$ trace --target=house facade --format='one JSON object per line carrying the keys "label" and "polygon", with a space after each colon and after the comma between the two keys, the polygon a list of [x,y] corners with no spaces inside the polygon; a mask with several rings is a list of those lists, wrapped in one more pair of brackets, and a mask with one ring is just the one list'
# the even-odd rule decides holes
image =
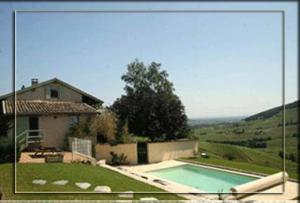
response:
{"label": "house facade", "polygon": [[[61,80],[55,78],[53,79],[39,83],[37,79],[32,79],[31,87],[23,88],[15,93],[6,94],[0,97],[2,114],[11,118],[11,122],[15,121],[14,116],[16,112],[16,138],[24,136],[32,140],[39,137],[41,145],[60,148],[64,146],[65,136],[71,125],[92,116],[96,116],[98,112],[94,106],[101,106],[103,102],[99,99]],[[14,136],[14,129],[10,129],[7,136]]]}

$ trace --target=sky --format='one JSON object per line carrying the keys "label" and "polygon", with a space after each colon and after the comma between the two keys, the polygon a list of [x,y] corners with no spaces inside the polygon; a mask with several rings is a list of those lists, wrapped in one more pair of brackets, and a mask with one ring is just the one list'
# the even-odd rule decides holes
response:
{"label": "sky", "polygon": [[282,19],[280,13],[218,13],[214,12],[184,13],[112,13],[90,12],[22,12],[22,10],[160,10],[277,10],[284,10],[286,17],[286,75],[285,98],[287,103],[297,100],[297,86],[298,82],[297,73],[297,24],[297,4],[292,2],[286,3],[223,3],[219,2],[209,3],[198,2],[188,3],[137,2],[125,3],[86,2],[66,3],[49,2],[45,3],[21,2],[0,2],[0,95],[12,92],[12,71],[13,35],[12,30],[13,10],[19,10],[16,15],[16,90],[23,85],[29,86],[32,77],[43,81],[56,77],[101,99],[108,106],[124,93],[125,84],[121,79],[121,75],[125,73],[128,64],[136,59],[148,64],[154,61],[162,64],[161,68],[168,72],[170,81],[174,82],[175,92],[184,104],[186,113],[189,118],[221,117],[233,116],[247,116],[282,104]]}

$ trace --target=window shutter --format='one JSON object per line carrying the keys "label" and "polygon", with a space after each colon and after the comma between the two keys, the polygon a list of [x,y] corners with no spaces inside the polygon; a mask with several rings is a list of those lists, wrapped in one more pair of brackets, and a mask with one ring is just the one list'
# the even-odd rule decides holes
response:
{"label": "window shutter", "polygon": [[51,98],[50,93],[50,87],[48,86],[46,86],[46,99],[50,99]]}
{"label": "window shutter", "polygon": [[58,89],[59,99],[62,100],[63,92],[63,87],[60,86],[56,89]]}

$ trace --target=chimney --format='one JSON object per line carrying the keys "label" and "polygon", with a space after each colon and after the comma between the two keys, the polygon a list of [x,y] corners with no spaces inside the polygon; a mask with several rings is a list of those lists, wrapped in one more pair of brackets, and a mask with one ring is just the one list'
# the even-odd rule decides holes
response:
{"label": "chimney", "polygon": [[38,79],[37,78],[33,78],[31,81],[31,84],[32,86],[38,84]]}

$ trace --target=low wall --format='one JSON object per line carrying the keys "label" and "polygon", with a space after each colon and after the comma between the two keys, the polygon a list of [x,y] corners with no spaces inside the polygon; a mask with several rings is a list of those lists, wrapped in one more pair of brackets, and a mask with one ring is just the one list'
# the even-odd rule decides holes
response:
{"label": "low wall", "polygon": [[148,162],[150,163],[154,163],[169,160],[186,157],[190,157],[194,156],[194,154],[198,152],[198,142],[196,141],[190,140],[186,140],[184,141],[178,141],[164,142],[160,142],[148,143]]}
{"label": "low wall", "polygon": [[[194,156],[194,154],[198,152],[198,141],[185,140],[183,141],[159,142],[147,143],[147,149],[148,163],[154,163],[169,160],[186,157],[190,157]],[[110,164],[112,157],[110,153],[111,152],[117,153],[118,155],[123,154],[127,156],[126,161],[130,164],[138,164],[138,158],[137,143],[132,143],[128,144],[120,144],[116,145],[104,144],[97,144],[95,148],[96,154],[96,160],[105,159]]]}
{"label": "low wall", "polygon": [[96,154],[96,158],[97,160],[104,159],[109,163],[111,162],[112,157],[110,153],[112,150],[115,154],[116,153],[119,155],[123,153],[123,154],[127,156],[126,162],[127,162],[130,164],[137,164],[137,144],[135,143],[131,143],[129,144],[120,144],[111,146],[110,144],[97,144],[95,148]]}

